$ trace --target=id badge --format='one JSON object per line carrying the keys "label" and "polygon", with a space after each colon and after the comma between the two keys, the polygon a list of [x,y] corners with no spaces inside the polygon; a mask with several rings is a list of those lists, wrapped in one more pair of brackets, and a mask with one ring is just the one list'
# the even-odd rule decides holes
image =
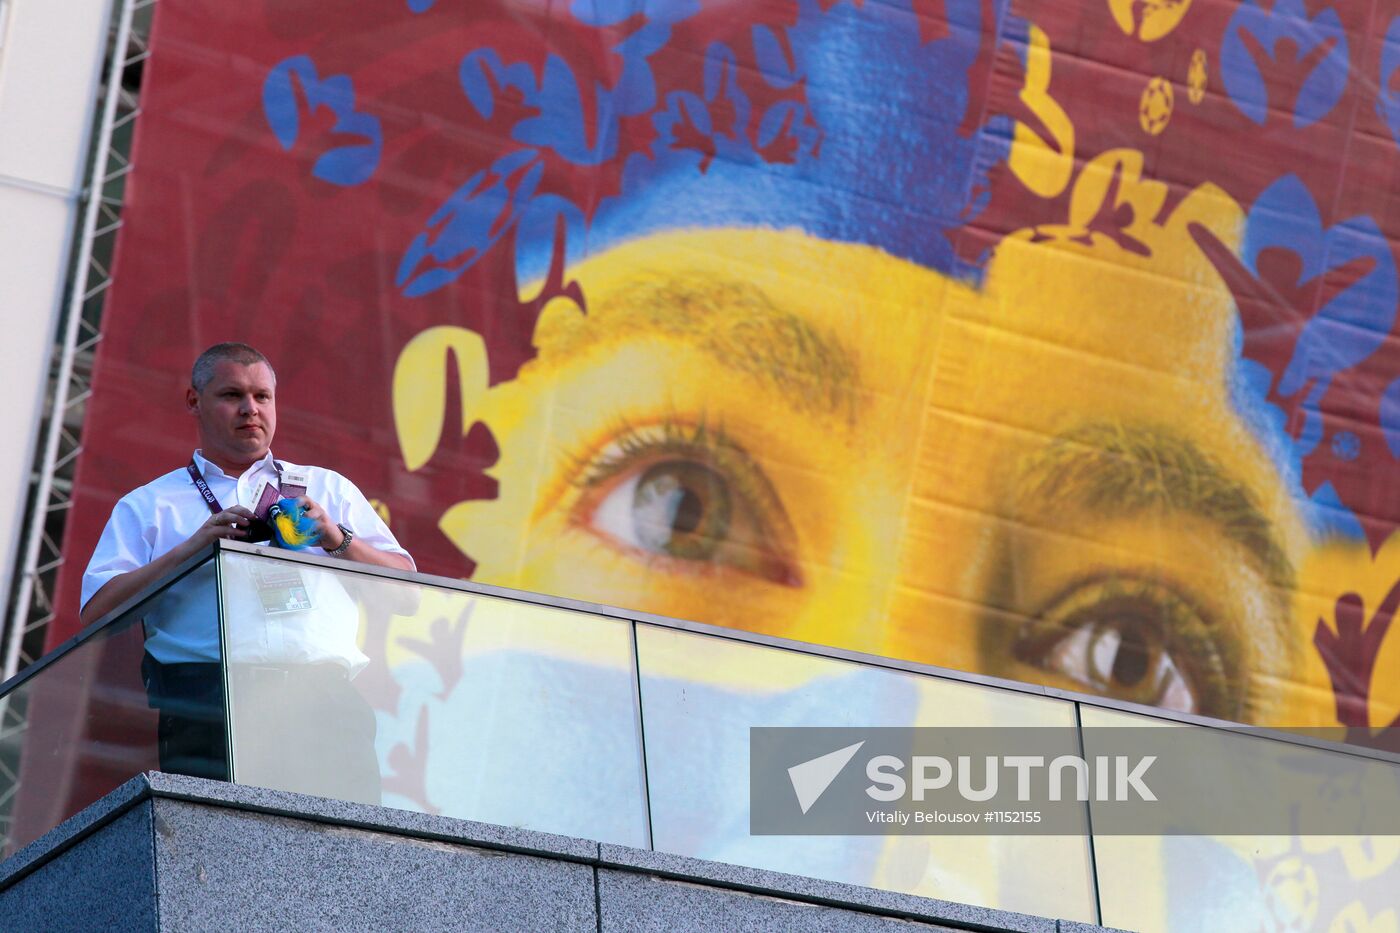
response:
{"label": "id badge", "polygon": [[306,494],[309,478],[308,472],[300,469],[286,469],[281,473],[280,484],[282,497],[296,499]]}
{"label": "id badge", "polygon": [[263,478],[259,483],[255,493],[253,513],[256,518],[266,521],[271,508],[281,496],[279,487]]}
{"label": "id badge", "polygon": [[259,561],[251,569],[264,612],[268,614],[278,614],[303,611],[313,609],[313,604],[302,574],[297,568],[285,565],[273,566],[281,562],[263,562]]}

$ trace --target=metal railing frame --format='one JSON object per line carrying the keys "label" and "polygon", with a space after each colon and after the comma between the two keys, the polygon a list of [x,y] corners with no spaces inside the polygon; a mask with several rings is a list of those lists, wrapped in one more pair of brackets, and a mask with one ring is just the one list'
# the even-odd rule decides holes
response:
{"label": "metal railing frame", "polygon": [[1400,754],[1381,749],[1332,741],[1311,735],[1170,710],[1122,700],[813,643],[585,601],[454,578],[402,570],[235,541],[219,540],[210,549],[188,560],[79,632],[18,674],[0,684],[0,698],[105,627],[123,620],[126,615],[199,565],[224,553],[252,555],[364,576],[535,605],[575,613],[649,625],[888,670],[1053,699],[1088,707],[1125,713],[1153,719],[1258,737],[1400,765]]}

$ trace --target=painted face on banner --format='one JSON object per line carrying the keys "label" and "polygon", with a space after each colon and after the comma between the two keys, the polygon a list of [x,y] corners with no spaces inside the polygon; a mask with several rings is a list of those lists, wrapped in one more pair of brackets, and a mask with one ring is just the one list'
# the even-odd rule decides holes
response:
{"label": "painted face on banner", "polygon": [[[979,290],[864,246],[831,243],[794,232],[728,230],[666,234],[621,246],[581,265],[576,274],[591,299],[587,316],[564,304],[546,311],[535,334],[540,354],[515,381],[490,392],[480,414],[502,443],[502,494],[496,502],[463,504],[444,515],[444,531],[481,560],[483,578],[637,608],[1229,718],[1258,718],[1273,697],[1265,686],[1292,677],[1300,659],[1288,601],[1303,535],[1298,514],[1277,472],[1228,402],[1224,375],[1233,316],[1229,300],[1183,283],[1141,295],[1138,262],[1056,235],[1007,239]],[[1065,272],[1111,256],[1122,271],[1085,287]],[[1123,326],[1155,337],[1122,347]],[[1073,324],[1076,351],[1053,338]],[[1179,257],[1204,264],[1187,240]],[[1191,203],[1204,214],[1228,206]]]}
{"label": "painted face on banner", "polygon": [[[1391,458],[1374,412],[1361,428],[1333,390],[1377,349],[1318,316],[1300,330],[1272,274],[1306,280],[1313,195],[1298,175],[1238,180],[1258,195],[1252,208],[1206,177],[1190,188],[1165,182],[1136,147],[1080,148],[1100,127],[1078,125],[1052,90],[1050,38],[1022,23],[1022,90],[1013,120],[989,116],[979,138],[956,125],[977,105],[962,93],[984,59],[957,31],[932,39],[882,14],[843,5],[824,12],[802,6],[781,61],[806,79],[802,101],[789,103],[783,159],[720,127],[743,96],[723,67],[699,94],[673,93],[654,120],[672,150],[630,163],[619,193],[588,214],[545,197],[502,207],[503,193],[542,186],[550,163],[510,154],[448,206],[399,267],[409,290],[441,288],[480,247],[472,230],[513,228],[518,292],[535,317],[528,363],[487,390],[495,349],[468,328],[423,329],[400,355],[395,383],[404,400],[438,396],[431,407],[396,401],[396,430],[410,471],[451,440],[442,427],[449,356],[463,369],[462,402],[500,448],[495,497],[449,505],[438,524],[483,580],[1227,719],[1291,725],[1336,722],[1327,696],[1339,656],[1313,645],[1319,621],[1338,612],[1325,596],[1338,563],[1370,571],[1394,510],[1376,500],[1376,479]],[[1329,293],[1302,296],[1337,317],[1384,324],[1395,297],[1395,264],[1373,239],[1318,233],[1352,262]],[[836,35],[860,45],[917,48],[922,58],[874,66],[884,94],[913,116],[874,122],[859,88],[824,70]],[[1162,135],[1178,102],[1166,78],[1124,104],[1137,145]],[[464,59],[463,84],[479,107],[508,73],[484,53]],[[1180,4],[1169,15],[1114,22],[1143,43],[1171,34],[1186,11]],[[1181,104],[1199,103],[1210,75],[1205,53],[1183,59]],[[917,96],[937,78],[947,99]],[[1357,470],[1362,437],[1374,460]]]}

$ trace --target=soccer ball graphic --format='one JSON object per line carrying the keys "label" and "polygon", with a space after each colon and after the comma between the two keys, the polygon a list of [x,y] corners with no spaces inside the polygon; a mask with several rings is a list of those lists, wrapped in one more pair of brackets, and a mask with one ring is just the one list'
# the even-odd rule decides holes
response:
{"label": "soccer ball graphic", "polygon": [[1141,97],[1139,111],[1139,118],[1142,129],[1150,135],[1156,136],[1163,132],[1171,118],[1174,102],[1174,93],[1170,83],[1162,77],[1155,77],[1150,80]]}

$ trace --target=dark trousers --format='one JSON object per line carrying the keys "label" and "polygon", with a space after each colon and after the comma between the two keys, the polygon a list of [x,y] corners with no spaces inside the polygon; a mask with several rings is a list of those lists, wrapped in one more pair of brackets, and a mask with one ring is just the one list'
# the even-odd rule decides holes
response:
{"label": "dark trousers", "polygon": [[147,653],[142,660],[142,675],[150,705],[158,711],[158,747],[160,767],[164,772],[228,781],[229,777],[227,736],[223,682],[220,665],[213,663],[160,663]]}
{"label": "dark trousers", "polygon": [[[229,677],[232,701],[226,708],[220,665],[211,663],[163,664],[147,655],[142,665],[151,705],[159,711],[158,733],[161,770],[229,781],[228,749],[233,753],[233,775],[241,783],[377,805],[381,798],[380,775],[374,745],[376,730],[374,712],[349,682],[343,668],[335,664],[285,665],[229,665]],[[230,744],[226,723],[231,719],[234,730]]]}

